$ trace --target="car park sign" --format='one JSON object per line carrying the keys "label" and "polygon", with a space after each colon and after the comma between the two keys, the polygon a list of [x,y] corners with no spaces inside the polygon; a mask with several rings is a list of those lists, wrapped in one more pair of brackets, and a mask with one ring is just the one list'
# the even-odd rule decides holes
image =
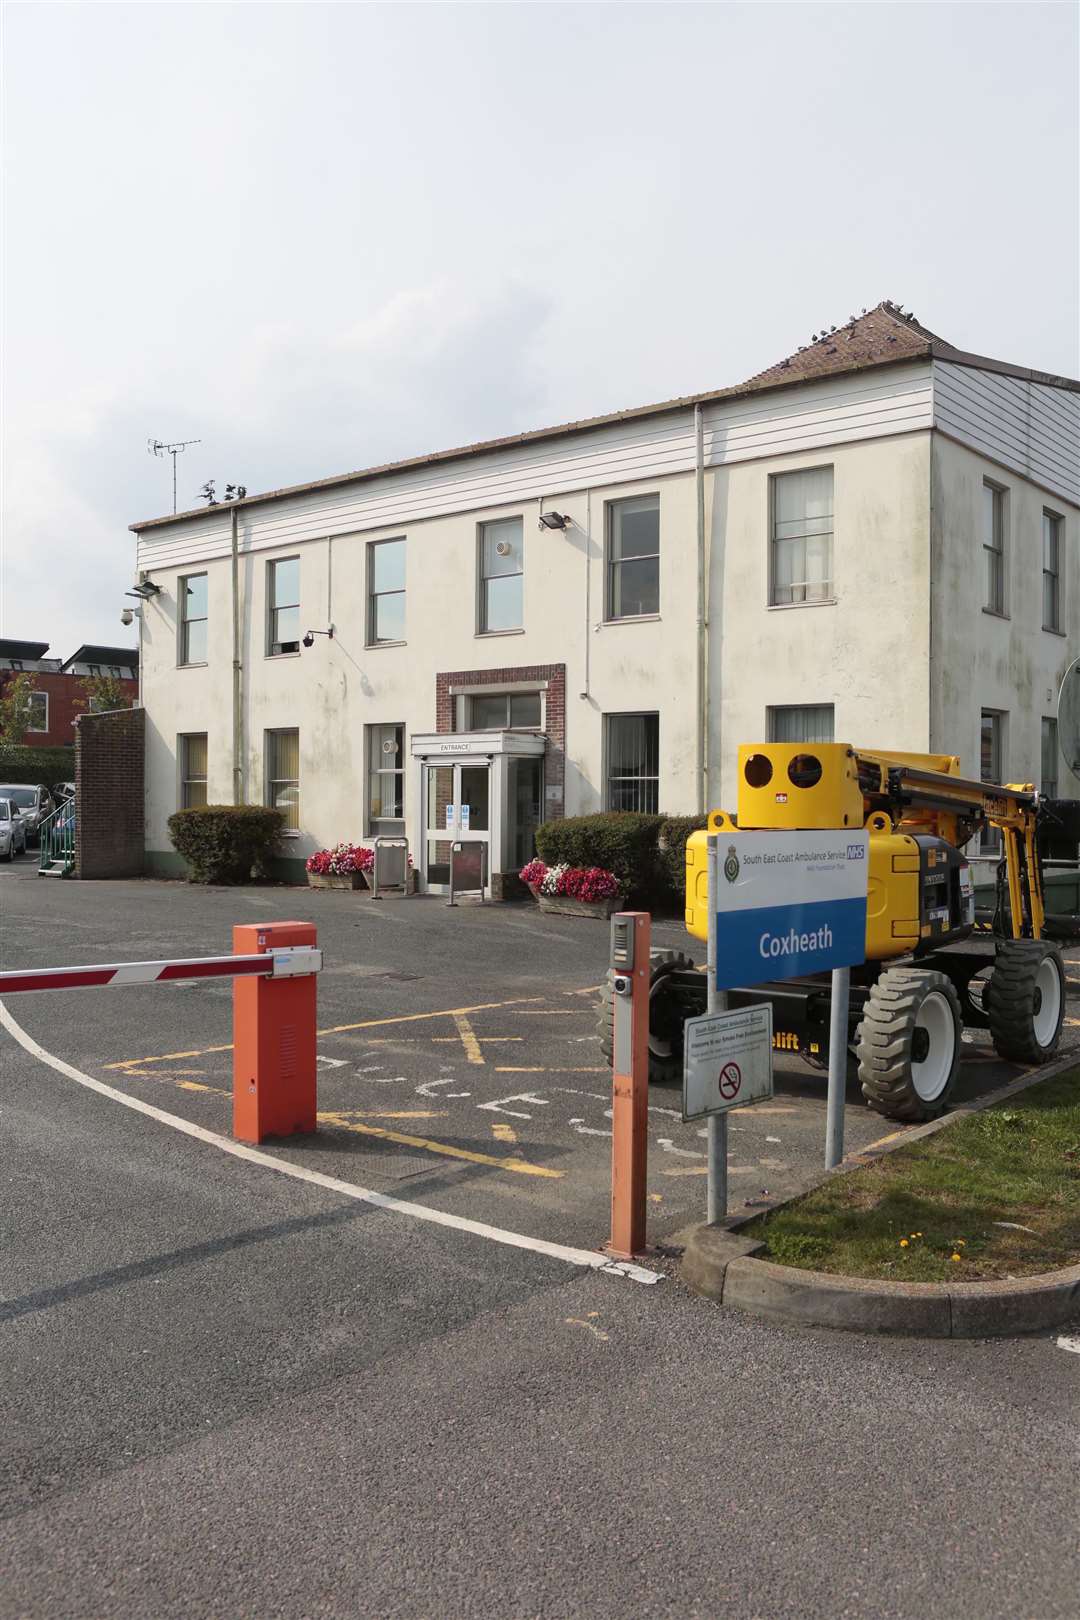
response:
{"label": "car park sign", "polygon": [[861,963],[865,960],[868,865],[868,834],[841,830],[751,831],[717,835],[715,985],[718,990],[776,979],[792,978]]}

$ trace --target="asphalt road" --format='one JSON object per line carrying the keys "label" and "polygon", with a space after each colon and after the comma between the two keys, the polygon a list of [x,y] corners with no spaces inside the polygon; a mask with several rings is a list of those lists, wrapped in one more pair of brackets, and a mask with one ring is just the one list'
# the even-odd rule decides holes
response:
{"label": "asphalt road", "polygon": [[1079,1359],[1048,1338],[991,1344],[890,1342],[778,1331],[688,1297],[671,1278],[649,1288],[378,1211],[235,1160],[94,1094],[37,1063],[4,1038],[1,1453],[0,1616],[8,1617],[331,1616],[921,1616],[951,1610],[973,1617],[1075,1616]]}
{"label": "asphalt road", "polygon": [[[319,983],[319,1133],[274,1148],[292,1160],[353,1182],[538,1237],[593,1247],[607,1237],[610,1207],[610,1079],[595,1035],[595,988],[607,967],[608,929],[602,922],[540,915],[533,907],[448,907],[433,899],[371,901],[360,895],[276,888],[209,891],[178,883],[73,884],[38,879],[28,863],[0,872],[4,964],[25,965],[203,955],[230,950],[232,923],[294,918],[316,922],[326,961]],[[18,997],[11,1010],[41,1044],[100,1079],[217,1132],[231,1130],[231,982],[205,982]],[[796,1057],[777,1053],[775,1097],[730,1119],[729,1185],[732,1211],[768,1207],[821,1168],[824,1151],[825,1076]],[[706,1149],[702,1124],[682,1124],[680,1087],[653,1087],[650,1095],[648,1208],[651,1236],[662,1241],[704,1214]],[[966,1044],[959,1099],[986,1090],[1022,1071],[998,1061],[985,1040]],[[866,1107],[853,1077],[845,1111],[845,1146],[855,1152],[898,1128]],[[674,922],[657,921],[654,942],[684,949],[700,961],[703,947]],[[1080,1048],[1080,956],[1074,958],[1067,1043]]]}

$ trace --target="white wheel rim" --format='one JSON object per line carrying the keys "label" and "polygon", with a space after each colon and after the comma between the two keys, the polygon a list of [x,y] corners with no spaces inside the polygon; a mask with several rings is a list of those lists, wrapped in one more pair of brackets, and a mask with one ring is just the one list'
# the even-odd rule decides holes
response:
{"label": "white wheel rim", "polygon": [[915,1027],[924,1031],[928,1039],[928,1051],[924,1061],[911,1063],[912,1082],[919,1099],[928,1103],[937,1100],[947,1085],[953,1068],[956,1046],[956,1030],[951,1007],[947,999],[939,990],[929,992],[921,1004],[916,1020]]}
{"label": "white wheel rim", "polygon": [[1056,1036],[1061,1007],[1062,988],[1054,957],[1045,957],[1040,964],[1036,976],[1035,999],[1039,1006],[1033,1017],[1033,1027],[1035,1038],[1040,1047],[1049,1047]]}

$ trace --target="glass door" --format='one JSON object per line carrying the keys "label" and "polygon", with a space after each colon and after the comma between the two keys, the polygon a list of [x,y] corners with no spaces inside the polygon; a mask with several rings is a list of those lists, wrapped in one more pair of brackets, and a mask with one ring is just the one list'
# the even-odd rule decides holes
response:
{"label": "glass door", "polygon": [[490,881],[491,791],[491,769],[488,762],[480,764],[425,764],[425,811],[424,878],[427,887],[445,888],[449,886],[451,844],[456,841],[479,842],[488,846],[488,872]]}

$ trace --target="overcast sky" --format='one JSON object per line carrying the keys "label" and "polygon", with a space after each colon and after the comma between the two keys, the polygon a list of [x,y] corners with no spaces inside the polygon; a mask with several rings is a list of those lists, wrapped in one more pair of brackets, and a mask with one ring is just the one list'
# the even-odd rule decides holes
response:
{"label": "overcast sky", "polygon": [[7,4],[4,9],[4,631],[69,652],[82,641],[129,642],[118,620],[135,561],[129,522],[171,510],[171,463],[147,456],[146,438],[202,440],[180,458],[179,507],[194,506],[203,480],[242,481],[252,491],[740,381],[855,311],[890,296],[957,345],[1054,372],[1078,375],[1078,9],[1071,5],[101,5]]}

